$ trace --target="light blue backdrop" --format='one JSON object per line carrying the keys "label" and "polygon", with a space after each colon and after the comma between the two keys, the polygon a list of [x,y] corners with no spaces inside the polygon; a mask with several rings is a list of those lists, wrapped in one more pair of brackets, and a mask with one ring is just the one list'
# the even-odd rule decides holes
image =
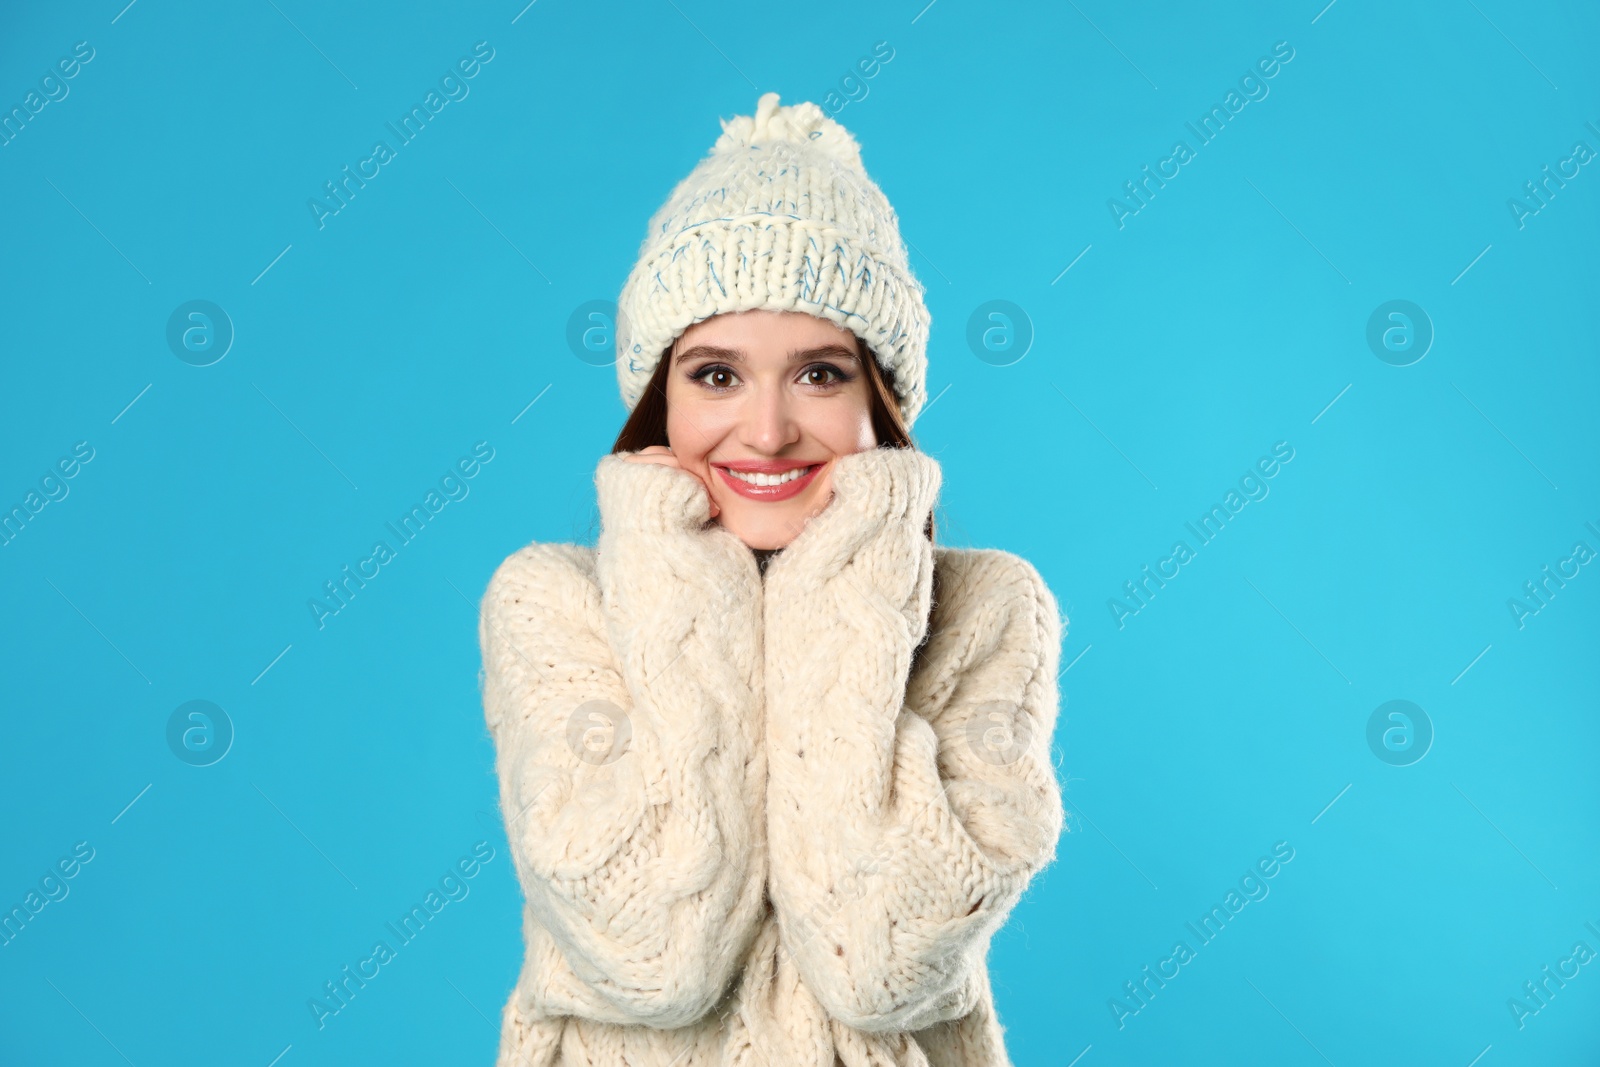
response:
{"label": "light blue backdrop", "polygon": [[[1600,487],[1595,460],[1600,14],[1584,3],[1114,5],[1104,0],[1018,6],[947,0],[751,9],[707,0],[365,5],[256,0],[234,5],[111,2],[8,6],[0,20],[0,191],[7,208],[0,282],[0,507],[24,509],[0,550],[5,609],[2,904],[9,911],[42,884],[55,895],[0,948],[0,1061],[7,1065],[489,1063],[520,958],[519,910],[477,687],[476,603],[494,566],[523,543],[594,537],[593,467],[625,418],[612,370],[568,339],[574,311],[618,293],[650,214],[734,116],[768,90],[835,108],[901,216],[933,316],[929,406],[914,432],[944,468],[943,540],[1013,550],[1036,562],[1068,616],[1057,752],[1071,829],[990,953],[998,1005],[1017,1064],[1589,1065],[1600,1050],[1600,716]],[[320,1029],[307,1004],[466,856],[466,890]],[[398,550],[345,606],[318,621],[307,604],[383,539]],[[308,205],[383,139],[393,150],[343,204]],[[387,529],[440,485],[441,510],[409,545]],[[439,87],[439,110],[409,144],[387,127]],[[185,742],[191,700],[221,709]],[[481,41],[472,78],[440,82]]]}

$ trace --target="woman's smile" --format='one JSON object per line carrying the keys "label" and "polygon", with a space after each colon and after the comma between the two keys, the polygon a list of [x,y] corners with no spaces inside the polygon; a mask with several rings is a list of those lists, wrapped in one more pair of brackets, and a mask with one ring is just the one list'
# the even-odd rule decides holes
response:
{"label": "woman's smile", "polygon": [[822,462],[791,460],[747,460],[711,465],[718,473],[726,485],[741,496],[751,500],[768,501],[788,500],[804,491],[815,479],[815,475],[823,466]]}

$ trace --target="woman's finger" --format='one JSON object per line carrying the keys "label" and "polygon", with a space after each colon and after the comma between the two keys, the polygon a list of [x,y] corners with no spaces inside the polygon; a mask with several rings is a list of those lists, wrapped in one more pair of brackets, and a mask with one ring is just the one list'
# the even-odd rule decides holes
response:
{"label": "woman's finger", "polygon": [[634,453],[623,453],[623,459],[632,462],[647,462],[682,469],[676,457],[668,446],[653,445]]}

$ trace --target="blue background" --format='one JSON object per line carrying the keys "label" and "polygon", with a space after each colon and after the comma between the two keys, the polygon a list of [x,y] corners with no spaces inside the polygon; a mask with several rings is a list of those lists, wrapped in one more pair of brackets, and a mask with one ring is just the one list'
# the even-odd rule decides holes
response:
{"label": "blue background", "polygon": [[[815,3],[789,14],[697,0],[600,4],[330,5],[281,0],[222,5],[113,2],[7,6],[0,29],[0,102],[8,112],[80,40],[95,56],[0,152],[7,253],[0,264],[0,505],[9,512],[79,440],[95,455],[0,553],[6,680],[0,904],[9,910],[80,840],[96,854],[0,955],[0,1063],[490,1063],[520,958],[519,908],[477,685],[476,602],[498,562],[525,542],[593,539],[593,469],[625,418],[612,369],[568,344],[568,318],[587,301],[616,299],[651,212],[761,90],[821,102],[880,40],[895,53],[838,113],[900,215],[932,313],[928,406],[913,431],[943,466],[942,541],[1010,549],[1036,562],[1069,618],[1056,749],[1071,831],[993,945],[991,971],[1012,1057],[1020,1064],[1589,1064],[1600,1051],[1600,963],[1588,963],[1520,1026],[1507,1002],[1583,942],[1600,952],[1600,668],[1600,565],[1588,563],[1520,626],[1507,602],[1583,543],[1600,551],[1595,425],[1600,164],[1589,162],[1520,226],[1507,202],[1583,143],[1600,152],[1599,13],[1580,3],[1137,4]],[[306,1004],[482,839],[495,856],[420,937],[319,1031]],[[481,40],[495,52],[457,99],[320,228],[307,205]],[[307,605],[482,440],[494,456],[419,536],[320,629]],[[220,305],[237,335],[224,359],[200,368],[178,358],[165,336],[173,311],[198,298]],[[222,760],[196,768],[168,747],[168,720],[191,699],[223,708],[235,736]],[[1391,299],[1418,304],[1435,334],[1424,358],[1396,367],[1367,344],[1368,318]],[[1367,721],[1388,700],[1413,701],[1434,733],[1422,759],[1397,767],[1367,743]],[[1281,840],[1295,854],[1210,945],[1186,931]],[[1281,440],[1294,454],[1209,545],[1185,530]],[[1209,145],[1187,130],[1282,40],[1294,54]],[[1119,228],[1108,202],[1182,138],[1196,155]],[[1120,1026],[1110,1001],[1182,938],[1196,956]],[[1196,556],[1121,625],[1109,603],[1182,538]],[[993,299],[1021,309],[1001,325],[1000,353],[968,345],[968,319]]]}

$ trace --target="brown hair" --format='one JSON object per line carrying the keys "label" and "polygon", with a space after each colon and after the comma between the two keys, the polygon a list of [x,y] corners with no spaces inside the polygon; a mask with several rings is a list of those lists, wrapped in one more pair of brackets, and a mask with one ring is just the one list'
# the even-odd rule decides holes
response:
{"label": "brown hair", "polygon": [[[657,362],[652,377],[614,442],[611,452],[636,452],[653,445],[668,446],[666,382],[672,361],[670,346]],[[897,399],[880,365],[860,339],[855,337],[858,360],[867,379],[870,416],[875,438],[882,445],[900,448],[916,448],[915,443],[901,413]],[[935,540],[933,517],[931,513],[925,531],[931,543]]]}

